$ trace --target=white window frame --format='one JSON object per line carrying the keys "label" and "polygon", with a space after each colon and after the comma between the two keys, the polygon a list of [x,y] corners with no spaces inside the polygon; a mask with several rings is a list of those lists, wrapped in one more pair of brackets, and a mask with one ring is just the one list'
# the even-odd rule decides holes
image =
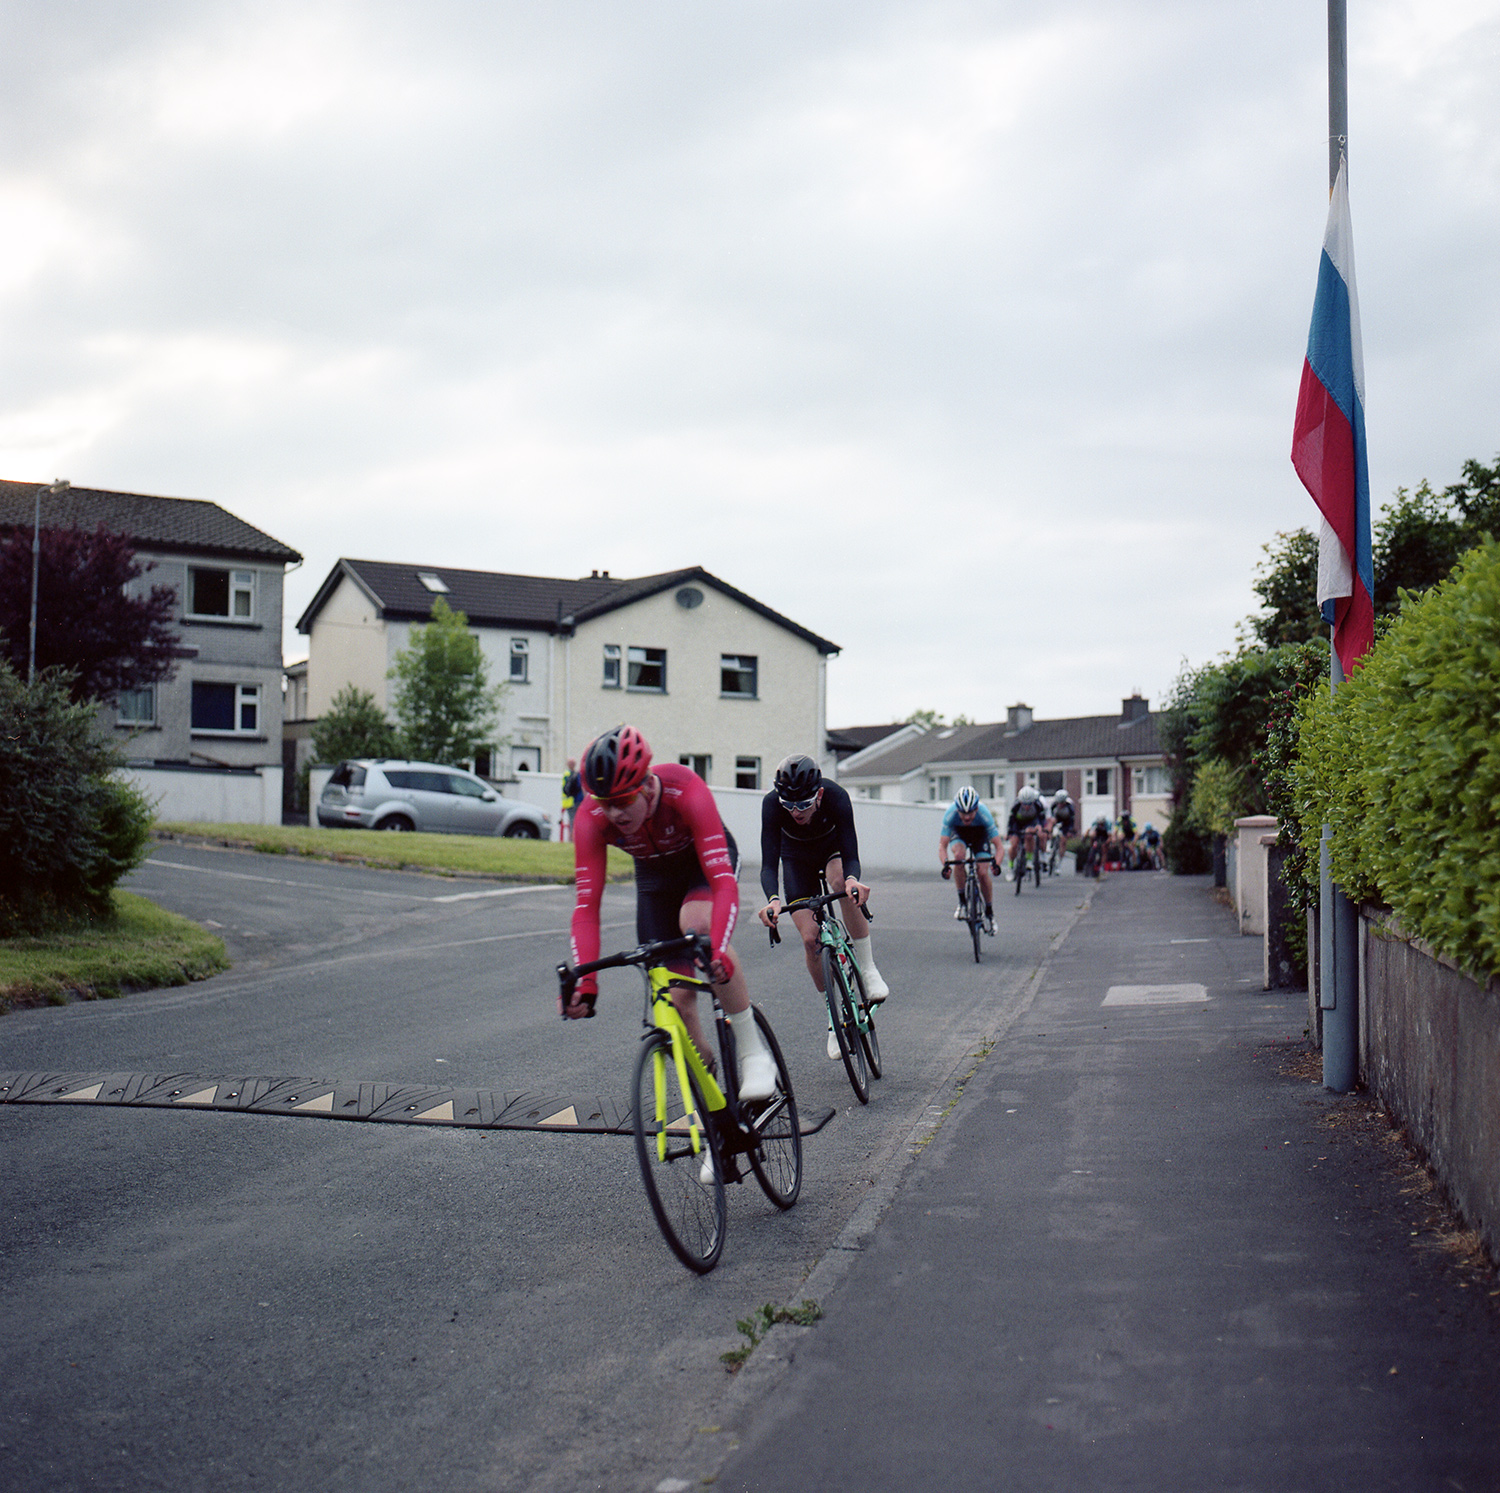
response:
{"label": "white window frame", "polygon": [[[1158,764],[1133,766],[1132,771],[1132,796],[1157,797],[1169,796],[1172,790],[1170,772],[1164,765]],[[1158,774],[1161,786],[1155,787],[1145,786],[1151,774]]]}
{"label": "white window frame", "polygon": [[680,765],[687,766],[706,783],[711,782],[712,762],[712,754],[680,754],[678,760]]}
{"label": "white window frame", "polygon": [[602,687],[608,689],[621,689],[621,645],[605,643],[603,647],[603,662]]}
{"label": "white window frame", "polygon": [[[263,736],[262,719],[261,685],[255,684],[247,685],[227,681],[201,680],[194,683],[223,685],[234,690],[232,719],[235,724],[229,729],[190,725],[191,735],[223,738]],[[244,724],[246,709],[253,712],[251,725]],[[189,703],[191,723],[191,688]]]}
{"label": "white window frame", "polygon": [[[242,624],[253,624],[256,619],[256,596],[258,576],[255,570],[238,570],[228,567],[189,564],[184,617]],[[191,609],[195,598],[196,586],[194,577],[201,573],[223,574],[226,578],[227,594],[227,611],[223,613],[203,613]]]}
{"label": "white window frame", "polygon": [[[141,728],[156,726],[156,690],[154,685],[139,689],[120,691],[116,701],[118,725]],[[146,709],[134,713],[129,713],[125,707],[126,698],[132,698],[132,703],[139,704],[143,699]]]}
{"label": "white window frame", "polygon": [[[1111,797],[1113,791],[1109,784],[1112,767],[1085,768],[1084,795],[1090,797]],[[1101,773],[1104,777],[1105,785],[1100,788],[1099,781]]]}
{"label": "white window frame", "polygon": [[[759,698],[759,656],[755,655],[720,653],[720,698],[754,700]],[[747,691],[731,691],[723,688],[725,672],[750,674],[751,688]]]}
{"label": "white window frame", "polygon": [[[629,645],[626,650],[626,692],[667,694],[667,648],[639,645]],[[661,681],[660,685],[643,685],[631,682],[637,668],[651,668],[660,667]]]}
{"label": "white window frame", "polygon": [[529,683],[529,640],[524,637],[519,638],[511,637],[510,645],[509,679],[511,683]]}
{"label": "white window frame", "polygon": [[[759,791],[761,784],[761,758],[757,756],[737,756],[735,762],[735,787]],[[748,777],[750,781],[741,781]]]}

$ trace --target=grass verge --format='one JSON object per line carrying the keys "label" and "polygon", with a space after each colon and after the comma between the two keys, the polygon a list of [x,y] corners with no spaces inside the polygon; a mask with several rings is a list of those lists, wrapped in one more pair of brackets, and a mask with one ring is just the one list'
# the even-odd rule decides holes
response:
{"label": "grass verge", "polygon": [[116,917],[111,923],[46,936],[0,939],[0,1014],[14,1008],[66,1003],[71,999],[111,998],[130,990],[176,986],[207,977],[230,967],[223,943],[194,922],[166,911],[139,896],[117,890],[112,894]]}
{"label": "grass verge", "polygon": [[[480,876],[512,881],[572,883],[575,874],[572,844],[486,836],[386,832],[377,830],[242,824],[157,823],[152,832],[159,839],[205,843],[269,854],[292,855],[392,870],[414,870],[443,875]],[[629,856],[612,847],[609,853],[610,880],[629,880],[634,870]]]}

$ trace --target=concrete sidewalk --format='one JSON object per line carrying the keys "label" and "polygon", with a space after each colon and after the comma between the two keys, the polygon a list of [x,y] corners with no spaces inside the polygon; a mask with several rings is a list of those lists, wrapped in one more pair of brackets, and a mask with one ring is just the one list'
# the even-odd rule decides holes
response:
{"label": "concrete sidewalk", "polygon": [[1349,1103],[1283,1071],[1305,1028],[1305,995],[1261,991],[1259,940],[1245,939],[1202,879],[1143,874],[1110,877],[1053,958],[1032,1004],[990,1053],[811,1329],[776,1329],[788,1364],[745,1417],[715,1486],[747,1493],[965,1489],[1086,1490],[1492,1490],[1500,1487],[1500,1304],[1416,1237],[1391,1169],[1328,1124]]}

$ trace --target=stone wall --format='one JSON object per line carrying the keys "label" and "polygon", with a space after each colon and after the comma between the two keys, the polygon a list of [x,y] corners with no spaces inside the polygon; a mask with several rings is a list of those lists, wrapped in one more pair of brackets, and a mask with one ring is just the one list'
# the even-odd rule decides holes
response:
{"label": "stone wall", "polygon": [[1364,1081],[1401,1123],[1436,1172],[1467,1221],[1482,1235],[1493,1258],[1500,1259],[1500,978],[1482,986],[1402,933],[1387,912],[1361,909],[1361,1046]]}

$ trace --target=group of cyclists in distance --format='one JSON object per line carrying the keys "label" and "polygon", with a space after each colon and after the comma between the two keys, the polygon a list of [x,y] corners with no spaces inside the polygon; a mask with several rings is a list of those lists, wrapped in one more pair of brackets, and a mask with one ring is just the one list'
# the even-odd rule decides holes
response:
{"label": "group of cyclists in distance", "polygon": [[[590,743],[578,766],[583,796],[573,816],[577,895],[571,925],[571,950],[575,966],[598,958],[607,848],[616,844],[636,861],[636,931],[641,944],[694,933],[708,937],[713,952],[706,975],[732,1028],[740,1072],[733,1076],[742,1100],[765,1098],[775,1083],[774,1063],[756,1028],[742,964],[731,943],[739,911],[739,850],[706,783],[686,765],[653,762],[649,744],[635,727],[621,724]],[[875,961],[852,803],[846,788],[825,777],[813,757],[794,753],[780,763],[762,803],[759,923],[774,931],[789,907],[815,990],[825,993],[815,914],[795,905],[826,888],[836,896],[870,1005],[882,1004],[890,993]],[[972,787],[961,788],[942,820],[937,847],[942,876],[955,884],[962,918],[967,875],[978,876],[988,931],[993,932],[994,866],[1070,842],[1077,830],[1077,810],[1066,791],[1046,799],[1030,785],[1020,788],[1003,829]],[[1116,827],[1098,819],[1084,838],[1088,860],[1107,864],[1110,847],[1136,844],[1128,814]],[[671,998],[700,1054],[711,1054],[697,1008],[695,985],[673,985]],[[563,1016],[575,1020],[593,1016],[598,977],[585,974],[562,1005]],[[1148,828],[1138,853],[1159,865],[1160,837]],[[696,972],[686,958],[668,967],[690,981]],[[840,1051],[830,1025],[826,1053],[838,1060]]]}

